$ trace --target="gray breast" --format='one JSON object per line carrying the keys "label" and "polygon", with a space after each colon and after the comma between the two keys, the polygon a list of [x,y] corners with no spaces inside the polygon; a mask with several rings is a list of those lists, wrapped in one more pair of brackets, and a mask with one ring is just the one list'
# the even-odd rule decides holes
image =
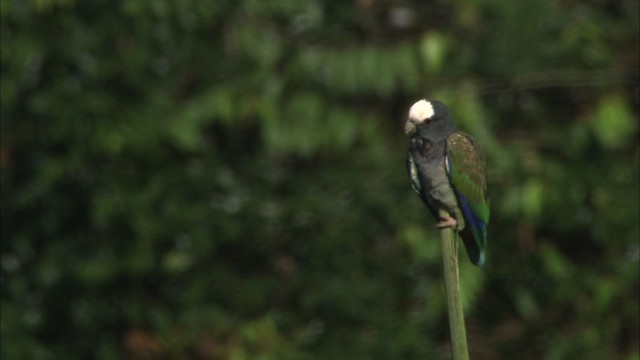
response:
{"label": "gray breast", "polygon": [[412,146],[412,151],[418,170],[420,181],[423,185],[423,192],[431,206],[436,209],[446,209],[450,214],[454,214],[457,204],[445,167],[445,142],[432,142],[424,138],[417,142],[415,147]]}

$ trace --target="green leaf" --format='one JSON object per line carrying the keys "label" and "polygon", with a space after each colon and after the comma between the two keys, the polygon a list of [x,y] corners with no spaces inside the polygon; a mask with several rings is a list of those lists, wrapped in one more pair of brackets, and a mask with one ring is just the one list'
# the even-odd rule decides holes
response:
{"label": "green leaf", "polygon": [[522,189],[522,209],[523,213],[527,218],[532,219],[536,219],[540,214],[542,209],[543,203],[543,186],[539,179],[529,179],[524,185]]}
{"label": "green leaf", "polygon": [[612,149],[621,148],[627,146],[633,139],[637,139],[638,133],[638,125],[636,117],[632,114],[627,103],[623,97],[619,95],[610,95],[600,100],[594,113],[591,118],[591,125],[593,133],[600,144],[606,148]]}
{"label": "green leaf", "polygon": [[444,65],[444,62],[448,46],[447,38],[442,34],[435,32],[429,32],[424,35],[420,41],[419,46],[420,53],[422,60],[426,66],[428,73],[433,74],[440,73]]}

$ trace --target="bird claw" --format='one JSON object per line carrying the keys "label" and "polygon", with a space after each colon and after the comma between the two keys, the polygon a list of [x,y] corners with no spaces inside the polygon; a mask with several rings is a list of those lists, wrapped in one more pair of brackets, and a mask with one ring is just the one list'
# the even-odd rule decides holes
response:
{"label": "bird claw", "polygon": [[443,228],[447,228],[451,227],[454,228],[457,226],[457,222],[456,219],[450,216],[448,216],[443,219],[443,220],[439,222],[436,226],[441,229]]}

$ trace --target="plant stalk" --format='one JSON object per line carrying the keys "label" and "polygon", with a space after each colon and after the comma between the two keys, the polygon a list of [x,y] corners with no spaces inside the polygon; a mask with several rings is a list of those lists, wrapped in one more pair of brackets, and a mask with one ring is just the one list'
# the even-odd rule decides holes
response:
{"label": "plant stalk", "polygon": [[444,228],[440,230],[443,259],[444,274],[448,312],[452,345],[453,360],[469,360],[464,317],[460,295],[460,286],[458,264],[458,248],[454,232],[452,228]]}

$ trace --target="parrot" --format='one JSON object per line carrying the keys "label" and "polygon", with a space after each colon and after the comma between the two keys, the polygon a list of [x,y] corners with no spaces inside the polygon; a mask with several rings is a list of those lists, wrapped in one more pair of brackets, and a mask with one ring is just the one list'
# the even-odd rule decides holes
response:
{"label": "parrot", "polygon": [[410,144],[406,162],[407,171],[413,188],[436,219],[438,228],[453,228],[462,240],[470,261],[477,266],[484,264],[490,211],[490,206],[486,174],[486,164],[484,154],[476,140],[468,134],[457,130],[448,107],[440,101],[421,99],[410,107],[404,130],[410,140]]}

